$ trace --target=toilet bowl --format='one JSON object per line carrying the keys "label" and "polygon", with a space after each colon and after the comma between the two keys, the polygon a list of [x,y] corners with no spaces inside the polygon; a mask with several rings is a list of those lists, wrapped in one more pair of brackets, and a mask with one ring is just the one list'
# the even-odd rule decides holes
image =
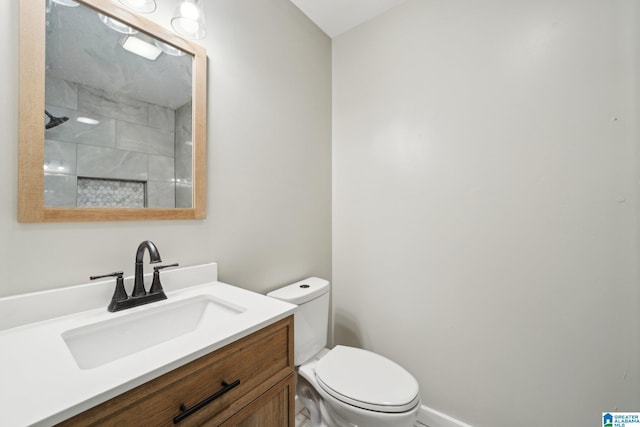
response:
{"label": "toilet bowl", "polygon": [[376,353],[357,348],[339,345],[332,349],[326,349],[329,300],[329,281],[317,278],[310,278],[273,291],[268,296],[299,305],[294,317],[294,352],[298,375],[297,396],[310,413],[312,427],[414,427],[420,406],[419,386],[414,377],[398,364]]}

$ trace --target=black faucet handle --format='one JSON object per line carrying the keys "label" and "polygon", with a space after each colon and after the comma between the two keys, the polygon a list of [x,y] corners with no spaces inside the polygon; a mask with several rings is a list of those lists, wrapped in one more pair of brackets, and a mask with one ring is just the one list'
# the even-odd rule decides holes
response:
{"label": "black faucet handle", "polygon": [[94,276],[90,276],[90,280],[94,280],[109,277],[115,277],[122,280],[124,272],[120,271],[117,272],[115,272],[107,274]]}
{"label": "black faucet handle", "polygon": [[153,267],[154,271],[152,284],[149,293],[152,294],[160,294],[165,295],[160,281],[160,270],[171,267],[175,267],[179,265],[178,263],[174,263],[174,264],[158,266]]}
{"label": "black faucet handle", "polygon": [[123,271],[108,274],[95,276],[91,276],[90,279],[93,280],[109,277],[116,277],[116,285],[115,290],[110,303],[108,307],[108,311],[113,312],[118,310],[118,303],[127,300],[129,297],[124,286]]}
{"label": "black faucet handle", "polygon": [[155,272],[166,268],[175,267],[179,266],[179,263],[176,263],[168,265],[155,266],[153,267],[154,271]]}

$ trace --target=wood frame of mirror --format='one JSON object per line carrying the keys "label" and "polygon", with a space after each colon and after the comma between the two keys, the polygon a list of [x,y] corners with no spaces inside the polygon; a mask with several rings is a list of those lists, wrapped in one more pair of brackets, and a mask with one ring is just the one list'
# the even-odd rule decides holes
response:
{"label": "wood frame of mirror", "polygon": [[45,34],[46,0],[20,0],[20,38],[19,129],[18,221],[22,223],[46,222],[102,221],[193,219],[202,219],[206,217],[206,119],[207,61],[205,49],[172,33],[156,23],[116,6],[109,0],[76,0],[77,2],[139,29],[160,40],[175,46],[193,57],[193,78],[192,87],[193,119],[192,126],[193,148],[192,156],[193,174],[193,203],[191,208],[108,208],[48,207],[44,205],[44,137],[45,121],[42,113],[45,103]]}

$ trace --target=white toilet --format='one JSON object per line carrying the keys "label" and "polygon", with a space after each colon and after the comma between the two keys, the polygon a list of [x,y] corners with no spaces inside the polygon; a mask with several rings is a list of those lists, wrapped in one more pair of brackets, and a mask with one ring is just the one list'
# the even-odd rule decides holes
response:
{"label": "white toilet", "polygon": [[310,278],[270,292],[268,296],[300,306],[294,314],[295,364],[298,368],[297,396],[310,413],[312,427],[414,427],[420,406],[419,385],[412,375],[396,363],[376,353],[352,347],[338,346],[331,350],[326,348],[329,307],[329,281],[317,278]]}

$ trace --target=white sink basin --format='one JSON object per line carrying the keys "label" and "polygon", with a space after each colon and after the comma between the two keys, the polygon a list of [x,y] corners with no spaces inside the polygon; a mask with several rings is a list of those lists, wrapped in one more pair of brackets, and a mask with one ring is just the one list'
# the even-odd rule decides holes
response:
{"label": "white sink basin", "polygon": [[[130,390],[251,334],[294,313],[296,306],[254,292],[217,281],[217,265],[210,263],[197,266],[177,268],[163,273],[163,285],[168,299],[112,313],[106,309],[113,291],[113,281],[96,282],[0,299],[0,378],[7,387],[0,387],[0,425],[15,426],[49,427]],[[134,277],[125,277],[125,286],[132,287]]]}
{"label": "white sink basin", "polygon": [[173,302],[169,300],[155,307],[148,306],[143,309],[132,309],[133,311],[114,318],[68,330],[62,333],[62,338],[73,356],[78,367],[84,370],[95,368],[116,360],[196,331],[203,325],[227,321],[231,318],[246,311],[246,308],[209,295],[202,295]]}

